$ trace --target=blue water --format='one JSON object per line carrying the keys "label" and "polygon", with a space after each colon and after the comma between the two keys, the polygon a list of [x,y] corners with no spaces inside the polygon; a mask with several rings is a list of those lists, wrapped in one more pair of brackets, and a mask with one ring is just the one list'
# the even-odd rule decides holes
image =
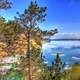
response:
{"label": "blue water", "polygon": [[70,65],[76,62],[80,62],[80,41],[51,41],[51,42],[43,44],[43,51],[45,58],[45,62],[48,62],[48,64],[51,64],[52,61],[54,61],[56,54],[56,53],[60,53],[60,56],[63,62],[64,62],[68,65]]}

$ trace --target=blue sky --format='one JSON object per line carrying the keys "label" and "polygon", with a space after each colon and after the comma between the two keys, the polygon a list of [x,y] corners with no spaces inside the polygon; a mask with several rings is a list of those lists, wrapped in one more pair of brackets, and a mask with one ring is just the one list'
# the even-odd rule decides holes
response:
{"label": "blue sky", "polygon": [[[76,33],[80,31],[80,0],[37,0],[37,3],[41,6],[47,6],[47,12],[46,21],[41,24],[40,25],[42,29],[49,29],[47,30],[57,28],[59,29],[59,32],[69,32]],[[6,10],[0,10],[0,15],[4,16],[6,19],[14,19],[14,16],[16,16],[16,12],[18,11],[22,13],[23,13],[24,9],[27,8],[27,7],[29,4],[31,0],[12,0],[13,4],[12,8],[5,11]]]}

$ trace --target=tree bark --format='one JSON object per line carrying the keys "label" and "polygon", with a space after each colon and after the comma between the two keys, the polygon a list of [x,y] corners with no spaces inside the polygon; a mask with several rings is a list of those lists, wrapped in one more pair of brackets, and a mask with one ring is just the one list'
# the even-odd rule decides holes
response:
{"label": "tree bark", "polygon": [[28,46],[27,44],[28,51],[27,54],[28,52],[28,73],[29,77],[28,75],[29,79],[30,80],[32,80],[32,74],[31,63],[31,59],[30,46],[30,30],[28,30],[27,37]]}

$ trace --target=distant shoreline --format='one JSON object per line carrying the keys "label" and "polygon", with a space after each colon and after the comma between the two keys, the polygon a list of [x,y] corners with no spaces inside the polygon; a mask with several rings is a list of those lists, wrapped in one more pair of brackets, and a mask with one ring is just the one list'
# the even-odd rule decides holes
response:
{"label": "distant shoreline", "polygon": [[50,39],[48,40],[55,41],[80,41],[80,39]]}

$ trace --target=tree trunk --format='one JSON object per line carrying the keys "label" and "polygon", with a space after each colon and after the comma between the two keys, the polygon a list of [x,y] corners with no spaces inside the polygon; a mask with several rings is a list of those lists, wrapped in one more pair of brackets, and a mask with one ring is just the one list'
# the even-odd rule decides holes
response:
{"label": "tree trunk", "polygon": [[32,80],[32,74],[31,63],[31,59],[30,46],[30,31],[29,29],[27,35],[27,39],[28,45],[27,43],[28,53],[27,51],[28,55],[28,70],[29,80]]}

